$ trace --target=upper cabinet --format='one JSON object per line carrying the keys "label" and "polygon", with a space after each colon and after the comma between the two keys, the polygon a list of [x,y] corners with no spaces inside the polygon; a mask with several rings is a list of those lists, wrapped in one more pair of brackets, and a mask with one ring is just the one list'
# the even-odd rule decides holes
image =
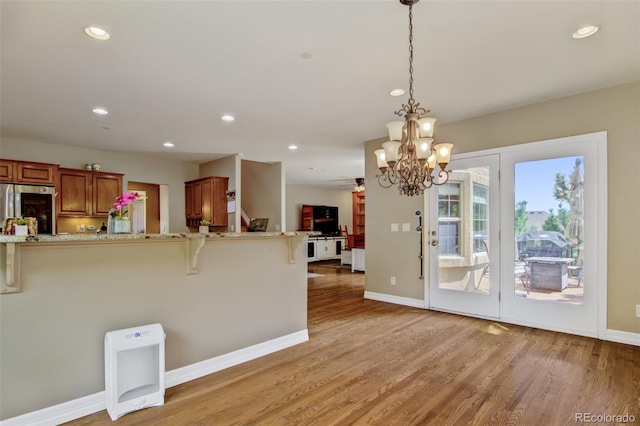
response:
{"label": "upper cabinet", "polygon": [[52,164],[28,162],[0,159],[0,181],[5,182],[48,185],[55,185],[56,172],[58,171],[58,165]]}
{"label": "upper cabinet", "polygon": [[185,210],[187,222],[187,225],[189,225],[189,219],[200,220],[202,216],[202,181],[194,181],[190,182],[185,182]]}
{"label": "upper cabinet", "polygon": [[58,215],[63,217],[98,216],[106,216],[113,207],[117,197],[122,194],[123,180],[123,174],[73,169],[59,168],[59,191],[57,199]]}
{"label": "upper cabinet", "polygon": [[208,220],[211,226],[227,226],[228,222],[227,203],[228,177],[207,177],[192,181],[185,182],[185,204],[186,222],[187,226],[198,226],[201,220]]}

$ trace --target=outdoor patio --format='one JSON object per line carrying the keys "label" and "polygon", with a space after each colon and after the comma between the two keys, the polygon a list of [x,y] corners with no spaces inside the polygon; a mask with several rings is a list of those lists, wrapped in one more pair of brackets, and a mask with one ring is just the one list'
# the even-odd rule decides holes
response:
{"label": "outdoor patio", "polygon": [[[562,291],[555,291],[538,288],[531,288],[528,293],[519,277],[525,273],[524,262],[516,262],[514,272],[514,279],[515,297],[524,298],[535,300],[555,301],[561,303],[582,304],[584,296],[584,280],[572,275],[571,271],[568,275],[568,286]],[[490,269],[481,279],[477,288],[471,291],[482,293],[488,293],[490,274]],[[447,288],[445,285],[440,288]]]}
{"label": "outdoor patio", "polygon": [[538,300],[556,301],[557,302],[577,304],[582,304],[584,296],[584,280],[576,276],[569,272],[568,277],[568,287],[561,291],[556,291],[539,288],[532,288],[527,292],[520,277],[525,272],[524,267],[524,262],[516,262],[515,267],[515,291],[516,297]]}

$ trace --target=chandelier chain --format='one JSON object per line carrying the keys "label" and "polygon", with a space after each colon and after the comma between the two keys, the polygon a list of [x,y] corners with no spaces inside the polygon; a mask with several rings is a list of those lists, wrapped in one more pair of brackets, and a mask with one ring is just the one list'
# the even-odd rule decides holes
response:
{"label": "chandelier chain", "polygon": [[414,103],[413,92],[413,30],[412,19],[413,15],[412,12],[412,8],[413,4],[410,4],[409,7],[409,75],[410,73],[409,82],[409,98],[408,103],[411,107]]}

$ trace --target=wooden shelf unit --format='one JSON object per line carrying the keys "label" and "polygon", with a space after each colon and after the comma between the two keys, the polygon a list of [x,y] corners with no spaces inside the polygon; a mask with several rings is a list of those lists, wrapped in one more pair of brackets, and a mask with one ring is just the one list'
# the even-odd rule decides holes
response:
{"label": "wooden shelf unit", "polygon": [[352,194],[352,221],[353,247],[360,248],[364,248],[365,230],[365,191],[353,191]]}

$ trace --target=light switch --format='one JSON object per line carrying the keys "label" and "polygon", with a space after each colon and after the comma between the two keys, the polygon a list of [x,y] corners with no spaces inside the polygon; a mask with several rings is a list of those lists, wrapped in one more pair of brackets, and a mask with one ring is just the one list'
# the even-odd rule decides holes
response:
{"label": "light switch", "polygon": [[405,232],[410,232],[410,223],[403,223],[402,226],[402,231]]}
{"label": "light switch", "polygon": [[391,232],[398,232],[399,228],[398,224],[396,223],[392,223],[391,226]]}

